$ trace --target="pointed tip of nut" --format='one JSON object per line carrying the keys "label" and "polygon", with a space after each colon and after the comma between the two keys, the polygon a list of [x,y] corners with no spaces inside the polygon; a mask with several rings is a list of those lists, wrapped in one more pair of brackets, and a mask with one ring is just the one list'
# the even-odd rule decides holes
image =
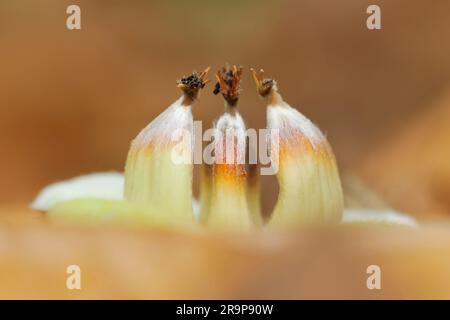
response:
{"label": "pointed tip of nut", "polygon": [[213,93],[216,94],[221,93],[228,104],[228,105],[232,107],[236,106],[238,101],[241,90],[240,84],[242,75],[243,67],[234,65],[231,68],[227,65],[218,70],[216,74],[216,78],[217,82],[214,89]]}
{"label": "pointed tip of nut", "polygon": [[272,92],[272,88],[276,90],[276,81],[270,78],[265,78],[264,75],[264,70],[259,68],[259,72],[253,68],[251,68],[252,75],[255,82],[257,91],[261,97],[265,97],[270,93]]}
{"label": "pointed tip of nut", "polygon": [[206,79],[207,75],[211,68],[209,65],[204,71],[198,72],[194,71],[191,75],[185,76],[178,80],[176,86],[183,91],[185,98],[183,101],[183,105],[189,105],[193,103],[197,99],[200,89],[203,89],[210,80]]}

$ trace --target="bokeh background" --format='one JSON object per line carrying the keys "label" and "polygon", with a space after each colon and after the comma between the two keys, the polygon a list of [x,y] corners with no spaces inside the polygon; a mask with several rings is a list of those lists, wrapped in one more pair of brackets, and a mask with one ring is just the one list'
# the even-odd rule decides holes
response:
{"label": "bokeh background", "polygon": [[[122,170],[131,139],[149,122],[180,95],[175,86],[175,80],[195,69],[199,70],[209,65],[215,70],[225,63],[244,65],[245,71],[240,109],[249,127],[261,128],[265,127],[265,108],[257,97],[249,71],[250,67],[262,67],[276,80],[285,99],[314,121],[327,135],[335,151],[343,177],[355,177],[371,188],[391,206],[419,217],[444,216],[450,212],[450,2],[446,0],[421,0],[371,1],[360,0],[252,1],[122,1],[0,0],[0,203],[27,203],[48,183],[95,171]],[[194,109],[195,117],[207,126],[224,110],[221,98],[212,95],[212,86],[205,91]],[[263,178],[262,190],[264,211],[268,212],[276,199],[275,177]],[[82,30],[66,30],[66,7],[74,3],[81,7]],[[382,30],[371,31],[366,28],[368,4],[378,4],[382,10]]]}

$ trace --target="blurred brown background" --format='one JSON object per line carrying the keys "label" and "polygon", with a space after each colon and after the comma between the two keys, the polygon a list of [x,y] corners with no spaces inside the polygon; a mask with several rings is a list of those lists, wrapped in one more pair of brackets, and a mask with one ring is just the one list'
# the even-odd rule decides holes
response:
{"label": "blurred brown background", "polygon": [[[213,71],[226,62],[240,64],[246,68],[240,107],[249,127],[261,128],[265,126],[265,109],[257,97],[248,69],[261,66],[278,81],[281,92],[290,104],[297,107],[325,131],[335,151],[343,175],[357,175],[395,207],[417,215],[444,214],[450,212],[450,93],[450,2],[445,0],[383,1],[346,0],[274,1],[63,1],[1,0],[0,5],[0,144],[2,152],[0,159],[0,203],[29,202],[43,186],[51,182],[94,171],[122,170],[130,140],[149,122],[180,95],[174,85],[177,78],[211,64]],[[194,108],[195,117],[208,126],[223,110],[221,98],[212,96],[212,86],[203,93],[201,100]],[[382,11],[382,30],[370,31],[366,28],[366,9],[369,4],[379,4]],[[82,30],[66,30],[66,9],[71,3],[81,6]],[[275,177],[263,179],[264,208],[268,211],[275,200]]]}

